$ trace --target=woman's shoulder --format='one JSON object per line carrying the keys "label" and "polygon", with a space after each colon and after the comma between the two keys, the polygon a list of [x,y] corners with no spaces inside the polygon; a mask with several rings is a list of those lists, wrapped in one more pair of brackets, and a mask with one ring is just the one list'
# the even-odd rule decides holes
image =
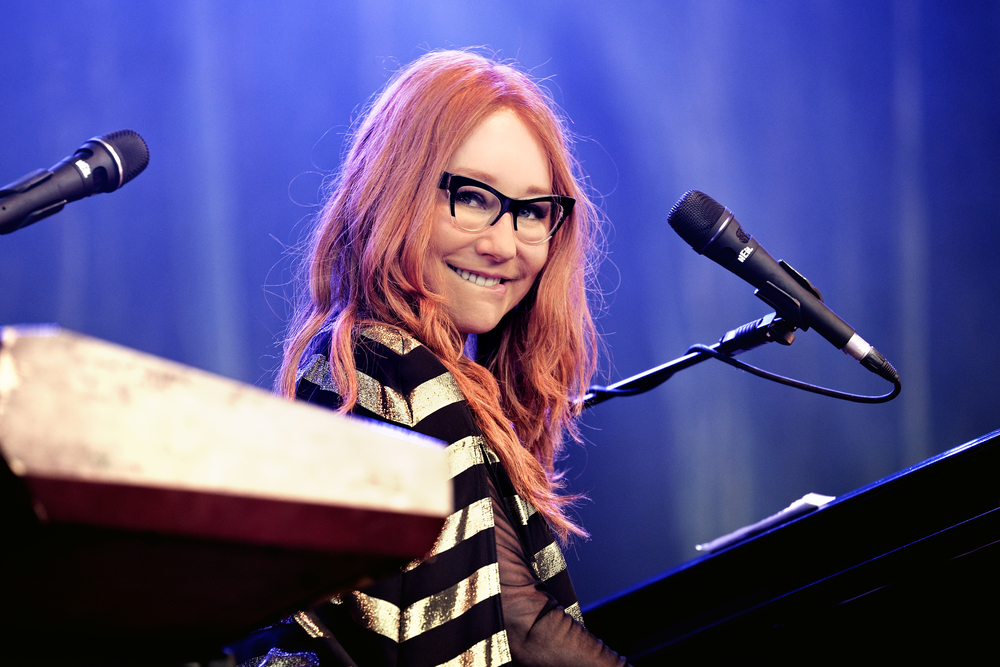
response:
{"label": "woman's shoulder", "polygon": [[386,325],[371,325],[359,327],[354,336],[354,359],[360,383],[373,380],[382,386],[406,396],[421,388],[426,392],[433,386],[438,392],[444,387],[457,386],[452,375],[436,355],[411,334],[400,329]]}
{"label": "woman's shoulder", "polygon": [[[407,379],[419,379],[420,374],[436,376],[448,372],[440,360],[412,335],[400,328],[379,324],[370,324],[356,328],[353,338],[355,368],[359,374],[387,379],[391,385],[399,384],[398,379],[404,380],[402,384],[408,384]],[[338,390],[330,369],[332,334],[330,327],[324,327],[310,342],[302,356],[296,380],[298,384],[304,380],[325,390],[337,392]],[[394,389],[400,390],[403,386],[398,386]],[[401,374],[405,377],[397,378]]]}
{"label": "woman's shoulder", "polygon": [[[356,339],[354,357],[358,375],[359,389],[358,403],[372,410],[372,405],[390,407],[387,417],[392,420],[413,425],[432,412],[448,404],[465,401],[454,377],[434,353],[408,333],[392,327],[377,325],[359,329]],[[399,414],[392,406],[407,406],[407,414]]]}
{"label": "woman's shoulder", "polygon": [[[351,410],[356,414],[404,426],[449,442],[478,432],[461,391],[454,377],[434,354],[411,334],[394,327],[376,324],[359,327],[354,334],[354,359],[358,390],[356,406]],[[329,359],[331,336],[329,332],[319,335],[310,357],[305,360],[299,372],[297,395],[301,399],[335,408],[340,406],[340,391],[331,372]]]}
{"label": "woman's shoulder", "polygon": [[424,347],[413,335],[399,328],[383,324],[360,325],[356,332],[356,337],[358,344],[365,345],[372,343],[383,347],[402,357],[419,348]]}

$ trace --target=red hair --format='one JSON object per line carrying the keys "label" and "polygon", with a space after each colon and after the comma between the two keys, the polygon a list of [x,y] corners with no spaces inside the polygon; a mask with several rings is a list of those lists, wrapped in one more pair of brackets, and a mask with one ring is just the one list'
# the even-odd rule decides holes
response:
{"label": "red hair", "polygon": [[[596,253],[596,212],[576,178],[577,164],[570,155],[567,134],[546,93],[521,71],[465,51],[428,53],[397,74],[374,103],[355,132],[337,182],[319,216],[306,258],[309,294],[301,296],[286,345],[277,389],[285,396],[294,396],[297,367],[310,341],[328,323],[332,328],[331,371],[344,401],[341,411],[348,412],[358,399],[353,337],[360,324],[383,323],[404,329],[433,351],[456,379],[484,435],[505,466],[519,494],[536,506],[560,537],[587,534],[566,516],[566,506],[578,497],[565,495],[555,467],[565,431],[578,439],[574,399],[584,394],[596,367],[596,335],[587,299]],[[464,355],[464,338],[446,314],[442,296],[431,291],[423,274],[439,180],[454,152],[483,120],[500,109],[512,112],[535,134],[549,160],[553,190],[578,200],[572,214],[549,243],[548,259],[527,296],[490,333],[477,336],[477,363]]]}

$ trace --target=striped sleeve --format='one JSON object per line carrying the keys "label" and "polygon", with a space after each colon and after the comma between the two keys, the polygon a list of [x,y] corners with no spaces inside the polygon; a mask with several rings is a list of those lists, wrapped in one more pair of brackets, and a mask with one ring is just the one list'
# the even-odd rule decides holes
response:
{"label": "striped sleeve", "polygon": [[[391,327],[372,327],[361,331],[354,351],[359,387],[354,414],[395,424],[444,441],[448,446],[449,463],[454,489],[455,505],[429,555],[394,575],[314,609],[306,619],[314,626],[329,629],[359,664],[382,664],[418,667],[437,665],[503,665],[511,661],[502,615],[493,510],[486,467],[498,463],[495,455],[486,445],[458,385],[434,354],[413,338]],[[324,349],[322,343],[300,369],[297,395],[301,399],[336,408],[341,404]]]}

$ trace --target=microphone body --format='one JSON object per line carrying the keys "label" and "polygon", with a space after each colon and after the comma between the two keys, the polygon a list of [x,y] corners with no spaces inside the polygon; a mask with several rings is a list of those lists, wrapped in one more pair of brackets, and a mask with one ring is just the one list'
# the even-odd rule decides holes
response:
{"label": "microphone body", "polygon": [[755,294],[772,307],[786,320],[803,330],[813,328],[836,347],[886,379],[899,378],[894,368],[846,322],[823,303],[821,294],[809,281],[786,263],[776,261],[753,237],[746,233],[730,211],[707,195],[697,191],[689,191],[677,202],[669,214],[668,221],[677,233],[697,252],[711,259],[757,288]]}
{"label": "microphone body", "polygon": [[7,234],[22,228],[60,211],[66,203],[102,192],[112,192],[131,180],[145,168],[149,159],[148,148],[140,136],[131,130],[122,130],[88,140],[73,154],[47,170],[39,169],[0,189],[0,234]]}

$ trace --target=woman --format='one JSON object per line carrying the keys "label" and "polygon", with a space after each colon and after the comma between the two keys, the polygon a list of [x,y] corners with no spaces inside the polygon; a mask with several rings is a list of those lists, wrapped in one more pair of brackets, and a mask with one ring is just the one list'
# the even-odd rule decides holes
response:
{"label": "woman", "polygon": [[334,189],[319,218],[308,260],[308,291],[293,322],[279,381],[281,393],[340,410],[397,424],[448,442],[457,506],[430,555],[401,572],[259,633],[253,650],[237,656],[247,664],[319,664],[324,659],[345,661],[341,647],[360,665],[620,664],[624,662],[585,630],[562,554],[552,536],[586,535],[565,513],[574,496],[564,495],[555,465],[563,431],[575,436],[573,399],[586,389],[595,365],[595,333],[585,296],[594,247],[595,212],[575,179],[566,136],[544,93],[522,73],[468,52],[437,52],[422,57],[395,77],[358,127]]}

